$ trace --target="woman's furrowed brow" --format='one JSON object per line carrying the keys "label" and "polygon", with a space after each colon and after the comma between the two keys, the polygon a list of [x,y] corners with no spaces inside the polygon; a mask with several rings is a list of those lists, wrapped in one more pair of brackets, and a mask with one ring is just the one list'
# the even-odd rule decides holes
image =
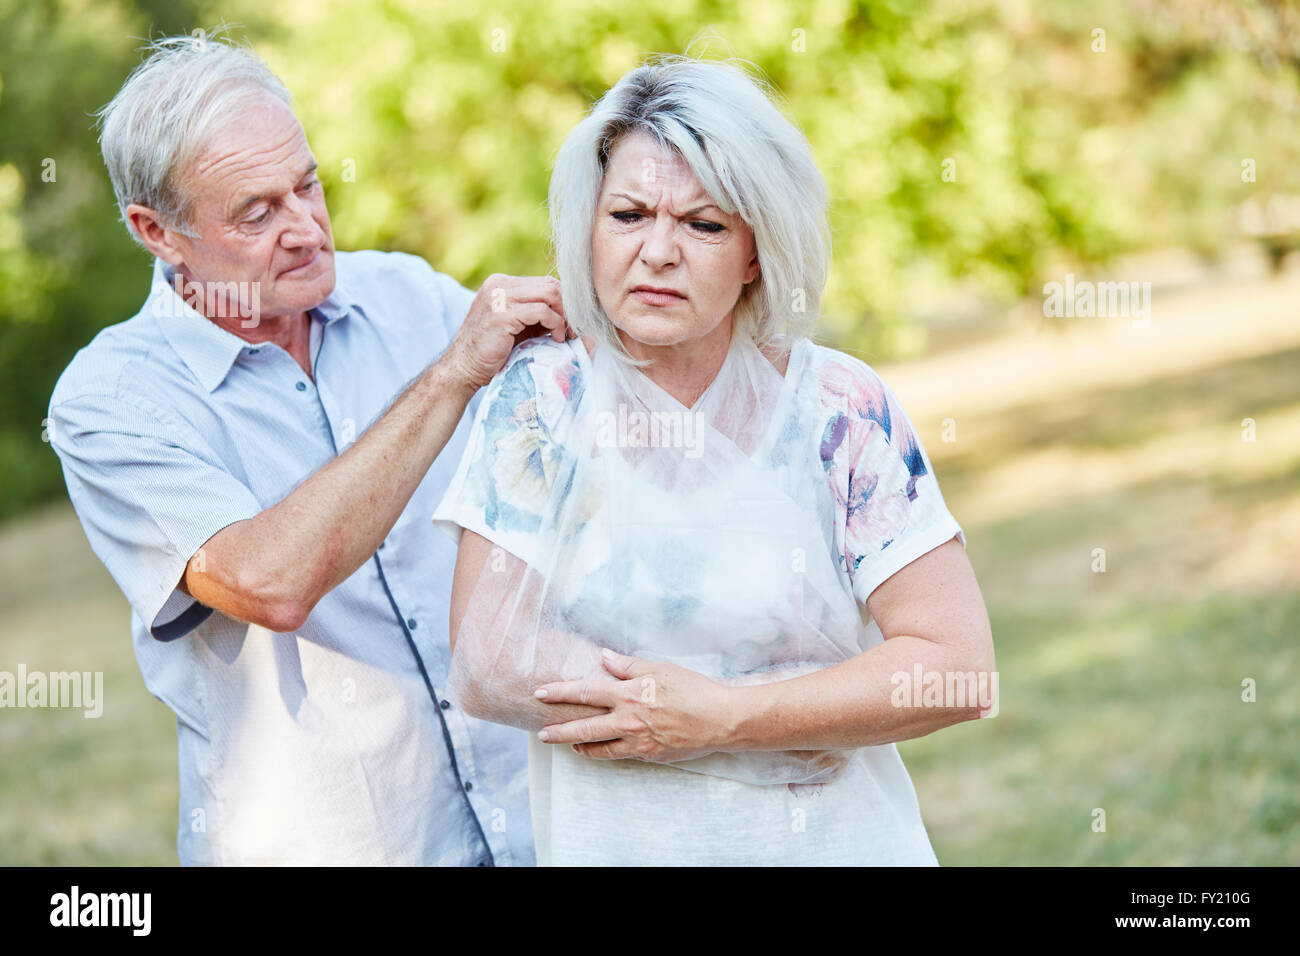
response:
{"label": "woman's furrowed brow", "polygon": [[[619,192],[610,194],[614,197],[628,199],[637,209],[648,209],[652,208],[645,203],[645,201],[628,193]],[[721,212],[722,210],[713,203],[705,203],[705,204],[695,207],[680,214],[683,218],[696,215],[708,209],[717,209]]]}

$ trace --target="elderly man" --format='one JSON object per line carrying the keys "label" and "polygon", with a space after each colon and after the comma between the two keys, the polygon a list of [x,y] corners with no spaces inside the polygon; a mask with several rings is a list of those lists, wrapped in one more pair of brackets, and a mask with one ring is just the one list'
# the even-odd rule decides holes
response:
{"label": "elderly man", "polygon": [[156,258],[152,288],[139,314],[98,334],[70,363],[51,396],[51,438],[88,540],[130,602],[135,650],[148,688],[177,714],[180,784],[179,857],[184,864],[532,864],[523,732],[469,718],[445,701],[448,609],[455,548],[429,521],[463,450],[475,394],[502,365],[514,343],[532,334],[569,337],[555,279],[494,276],[475,295],[413,255],[335,251],[316,164],[283,86],[252,53],[223,41],[186,37],[160,41],[103,112],[102,150],[130,234]]}

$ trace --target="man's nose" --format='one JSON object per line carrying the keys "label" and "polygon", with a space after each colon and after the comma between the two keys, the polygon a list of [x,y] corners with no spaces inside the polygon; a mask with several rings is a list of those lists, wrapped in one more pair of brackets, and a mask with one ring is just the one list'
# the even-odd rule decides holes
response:
{"label": "man's nose", "polygon": [[291,217],[280,238],[281,244],[287,248],[309,248],[323,245],[326,239],[326,233],[314,216],[315,206],[296,195],[287,211]]}
{"label": "man's nose", "polygon": [[641,249],[641,259],[649,268],[660,269],[676,264],[679,253],[675,232],[676,222],[673,216],[661,213],[656,216],[650,231],[646,237]]}

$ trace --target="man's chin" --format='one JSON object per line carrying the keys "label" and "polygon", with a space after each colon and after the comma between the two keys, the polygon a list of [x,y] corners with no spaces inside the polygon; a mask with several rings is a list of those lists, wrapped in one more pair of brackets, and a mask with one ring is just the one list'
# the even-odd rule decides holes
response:
{"label": "man's chin", "polygon": [[320,259],[324,261],[317,267],[313,267],[309,273],[299,277],[293,274],[283,276],[276,280],[276,299],[282,303],[282,311],[306,311],[319,305],[333,292],[336,282],[336,278],[332,253],[321,252]]}

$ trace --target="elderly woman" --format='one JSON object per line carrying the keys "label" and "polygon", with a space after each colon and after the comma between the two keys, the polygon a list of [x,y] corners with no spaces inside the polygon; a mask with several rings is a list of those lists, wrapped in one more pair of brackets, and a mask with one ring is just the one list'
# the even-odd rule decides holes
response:
{"label": "elderly woman", "polygon": [[913,789],[894,744],[988,712],[989,694],[944,694],[944,688],[985,688],[994,665],[989,623],[960,528],[947,509],[923,446],[890,388],[861,361],[809,341],[829,260],[824,185],[804,139],[748,74],[728,64],[662,57],[624,76],[569,135],[558,156],[549,198],[565,314],[581,339],[520,344],[484,396],[465,456],[433,520],[460,541],[451,606],[453,698],[472,715],[536,731],[530,746],[530,798],[540,864],[936,864]]}

